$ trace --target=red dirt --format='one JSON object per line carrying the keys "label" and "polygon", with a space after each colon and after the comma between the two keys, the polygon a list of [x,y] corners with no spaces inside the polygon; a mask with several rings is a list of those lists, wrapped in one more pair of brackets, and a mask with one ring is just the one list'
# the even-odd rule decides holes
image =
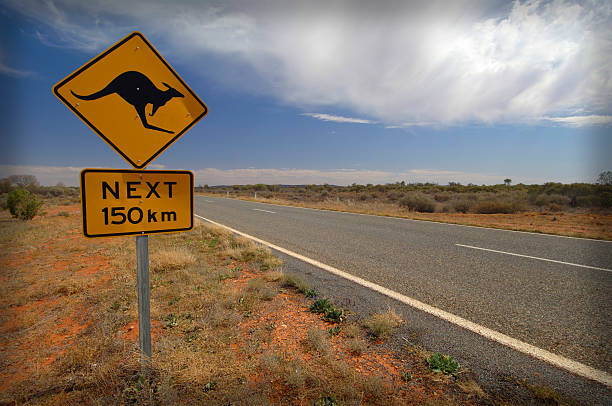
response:
{"label": "red dirt", "polygon": [[[289,359],[296,359],[308,363],[314,356],[304,348],[308,330],[317,329],[325,331],[336,325],[322,320],[320,315],[309,312],[307,300],[301,295],[291,290],[286,293],[279,293],[267,306],[261,306],[240,325],[242,340],[245,344],[255,330],[266,330],[269,335],[262,341],[259,356],[266,350],[274,351]],[[416,371],[408,369],[406,360],[400,359],[389,351],[382,349],[382,341],[370,342],[363,332],[361,337],[368,343],[367,350],[359,356],[352,355],[348,347],[348,339],[342,331],[339,335],[328,338],[333,356],[336,360],[346,362],[356,373],[366,376],[381,376],[386,386],[394,389],[407,404],[417,404],[438,399],[446,399],[444,386],[430,381],[417,379],[407,382],[402,379],[402,372],[409,372],[414,375]],[[239,278],[226,280],[226,284],[236,291],[242,289],[250,279],[259,276],[256,272],[245,267]],[[266,379],[263,373],[249,375],[249,384],[254,386]],[[243,345],[237,343],[231,347],[241,359],[246,355],[242,351]],[[423,367],[419,372],[427,375],[427,368]],[[469,400],[456,404],[472,404]],[[269,399],[276,403],[277,399]]]}
{"label": "red dirt", "polygon": [[[92,309],[85,303],[78,301],[69,291],[65,292],[49,290],[49,296],[39,297],[41,284],[51,271],[54,281],[69,281],[77,284],[85,283],[86,288],[101,286],[112,278],[115,271],[108,259],[93,252],[72,252],[73,248],[79,246],[90,246],[90,242],[80,235],[78,228],[80,219],[75,216],[65,218],[74,226],[60,238],[52,238],[42,241],[38,248],[33,247],[27,251],[13,243],[5,244],[0,262],[3,269],[2,282],[7,283],[11,280],[22,281],[23,289],[16,291],[14,297],[1,299],[4,305],[0,311],[0,356],[3,360],[4,369],[0,373],[0,392],[35,373],[42,373],[72,345],[75,338],[92,324],[87,315]],[[73,214],[79,213],[79,205],[47,207],[45,216],[36,218],[32,221],[41,221],[62,212]],[[104,246],[117,245],[116,241],[106,239],[95,242]],[[47,326],[43,333],[36,326]],[[23,299],[28,301],[22,304]]]}

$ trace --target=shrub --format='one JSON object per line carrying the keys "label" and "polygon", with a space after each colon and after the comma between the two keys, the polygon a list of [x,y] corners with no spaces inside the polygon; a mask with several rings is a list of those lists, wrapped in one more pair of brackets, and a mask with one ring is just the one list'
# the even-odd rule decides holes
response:
{"label": "shrub", "polygon": [[474,203],[474,202],[468,199],[463,199],[459,200],[456,200],[451,203],[453,204],[451,204],[455,211],[463,213],[467,213],[472,207]]}
{"label": "shrub", "polygon": [[310,308],[310,311],[314,313],[325,313],[329,310],[335,309],[333,303],[326,298],[322,298],[324,299],[319,299],[314,302],[313,303]]}
{"label": "shrub", "polygon": [[42,201],[29,191],[25,189],[15,189],[8,194],[6,204],[12,216],[24,220],[31,220],[38,212],[43,203]]}
{"label": "shrub", "polygon": [[453,356],[449,356],[438,352],[431,355],[427,360],[428,367],[435,372],[440,372],[446,374],[454,374],[460,366]]}
{"label": "shrub", "polygon": [[610,192],[602,192],[600,196],[600,203],[601,207],[605,208],[609,208],[612,207],[612,193]]}
{"label": "shrub", "polygon": [[450,200],[451,196],[452,196],[450,192],[439,192],[434,195],[434,199],[439,202],[444,202]]}
{"label": "shrub", "polygon": [[599,196],[595,195],[589,195],[585,196],[576,196],[574,200],[575,203],[574,206],[579,207],[591,207],[598,206],[600,205],[600,201]]}
{"label": "shrub", "polygon": [[544,193],[537,196],[534,203],[538,206],[545,206],[553,204],[560,206],[567,206],[570,202],[570,198],[564,195],[558,194],[553,194],[549,195]]}
{"label": "shrub", "polygon": [[493,214],[502,213],[504,214],[515,213],[517,210],[511,203],[497,200],[485,200],[477,203],[474,207],[474,212],[482,214]]}
{"label": "shrub", "polygon": [[393,202],[394,202],[401,199],[404,195],[402,192],[398,191],[392,191],[387,194],[388,201],[389,200]]}
{"label": "shrub", "polygon": [[313,303],[310,308],[310,311],[316,313],[324,313],[323,319],[330,322],[337,323],[342,322],[346,317],[344,310],[340,308],[336,308],[330,300],[326,298],[322,298],[324,299],[319,299],[314,302]]}
{"label": "shrub", "polygon": [[430,196],[420,193],[409,193],[399,201],[399,206],[402,207],[419,212],[435,212],[436,202]]}

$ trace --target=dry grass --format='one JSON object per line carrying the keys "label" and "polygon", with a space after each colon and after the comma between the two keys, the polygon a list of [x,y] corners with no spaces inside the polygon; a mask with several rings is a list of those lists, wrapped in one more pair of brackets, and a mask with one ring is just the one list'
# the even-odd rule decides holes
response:
{"label": "dry grass", "polygon": [[402,321],[401,317],[390,308],[386,313],[376,313],[371,315],[364,323],[364,325],[370,334],[378,338],[388,338],[393,334],[394,328],[398,328]]}
{"label": "dry grass", "polygon": [[176,247],[170,247],[152,251],[149,257],[150,265],[150,270],[153,272],[162,272],[180,269],[182,269],[196,262],[196,257],[188,248],[181,246]]}
{"label": "dry grass", "polygon": [[362,354],[366,351],[367,347],[367,344],[363,339],[356,337],[348,341],[348,348],[350,353],[358,356]]}

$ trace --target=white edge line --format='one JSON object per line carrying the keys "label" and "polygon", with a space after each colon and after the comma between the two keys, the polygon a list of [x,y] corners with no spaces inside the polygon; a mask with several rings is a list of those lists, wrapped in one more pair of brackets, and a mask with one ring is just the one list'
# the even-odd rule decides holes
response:
{"label": "white edge line", "polygon": [[572,373],[597,382],[612,388],[612,375],[605,372],[539,348],[465,319],[396,292],[384,287],[355,276],[320,262],[301,255],[250,235],[198,215],[193,215],[210,223],[221,227],[273,249],[325,270],[331,273],[370,289],[434,316],[480,335],[488,339]]}
{"label": "white edge line", "polygon": [[274,214],[275,214],[277,213],[272,211],[261,209],[253,208],[252,210],[264,212]]}
{"label": "white edge line", "polygon": [[543,258],[532,256],[501,251],[491,249],[472,246],[460,244],[454,244],[457,246],[479,250],[487,251],[509,255],[527,258],[556,263],[573,266],[591,269],[604,271],[608,272],[612,272],[612,269],[609,269],[591,266],[572,263],[562,261]]}
{"label": "white edge line", "polygon": [[[612,243],[612,240],[607,240],[583,237],[566,236],[555,234],[533,232],[517,230],[511,230],[499,228],[452,223],[433,220],[427,220],[415,219],[393,216],[385,216],[373,214],[359,213],[350,212],[338,210],[324,209],[286,205],[258,201],[256,203],[276,206],[281,207],[330,212],[364,216],[368,216],[418,222],[427,223],[434,223],[444,225],[482,229],[509,232],[528,234],[540,236],[573,239],[608,243]],[[235,200],[254,203],[253,201],[230,197],[214,196],[216,198]]]}

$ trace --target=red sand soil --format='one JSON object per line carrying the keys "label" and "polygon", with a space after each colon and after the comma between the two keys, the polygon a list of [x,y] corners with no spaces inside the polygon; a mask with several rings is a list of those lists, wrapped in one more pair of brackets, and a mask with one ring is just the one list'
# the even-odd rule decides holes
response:
{"label": "red sand soil", "polygon": [[[306,298],[292,290],[279,293],[267,306],[259,306],[254,313],[240,325],[242,341],[246,343],[253,331],[265,330],[269,335],[262,341],[260,355],[267,350],[275,351],[290,359],[297,359],[307,363],[312,360],[312,354],[304,349],[308,330],[317,329],[325,331],[337,325],[323,320],[320,315],[310,312]],[[421,368],[408,369],[406,360],[400,359],[389,351],[382,348],[382,341],[370,342],[362,332],[361,338],[368,343],[367,350],[358,356],[351,354],[348,345],[348,340],[343,331],[339,334],[328,338],[332,355],[335,359],[346,363],[357,373],[366,376],[382,376],[384,384],[396,391],[407,404],[420,404],[426,401],[431,401],[435,403],[436,399],[445,399],[445,389],[442,384],[416,378],[406,383],[402,378],[402,373],[407,372],[416,375],[420,372],[424,374],[428,373],[423,359]],[[231,289],[237,291],[244,287],[250,279],[257,277],[256,273],[246,267],[239,278],[225,280]],[[262,373],[249,375],[249,384],[256,385],[265,379]],[[245,356],[241,349],[243,345],[237,343],[231,346],[240,358]],[[463,401],[456,404],[473,404],[468,401]]]}
{"label": "red sand soil", "polygon": [[[5,283],[17,279],[23,282],[10,298],[1,298],[5,304],[0,310],[0,356],[3,368],[0,374],[0,392],[31,375],[43,372],[56,359],[62,355],[71,347],[75,338],[91,325],[88,315],[90,308],[69,291],[55,290],[55,282],[66,280],[76,284],[83,284],[87,288],[100,287],[111,279],[115,271],[108,258],[100,255],[93,250],[73,252],[74,247],[84,245],[90,247],[91,243],[78,232],[80,218],[74,215],[79,213],[80,209],[78,205],[45,207],[46,214],[33,220],[37,222],[64,212],[73,215],[65,219],[74,227],[59,238],[44,239],[38,247],[29,247],[25,250],[15,242],[5,244],[0,260],[0,265],[3,270],[1,282]],[[117,240],[101,239],[96,242],[97,248],[117,244]],[[43,285],[48,280],[48,286]]]}

